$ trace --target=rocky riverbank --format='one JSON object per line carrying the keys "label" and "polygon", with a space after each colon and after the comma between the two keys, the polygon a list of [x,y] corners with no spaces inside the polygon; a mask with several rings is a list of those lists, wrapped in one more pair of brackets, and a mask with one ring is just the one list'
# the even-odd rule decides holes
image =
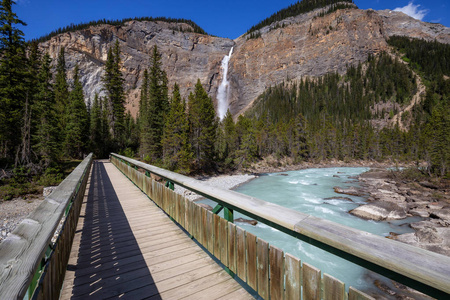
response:
{"label": "rocky riverbank", "polygon": [[359,217],[372,220],[381,220],[385,221],[403,219],[412,216],[418,216],[423,219],[409,225],[416,231],[413,233],[408,233],[399,235],[392,233],[390,238],[432,251],[442,254],[450,256],[450,196],[448,183],[443,182],[439,185],[434,184],[427,181],[418,181],[399,177],[389,170],[383,169],[371,169],[370,171],[360,175],[358,178],[362,185],[360,188],[349,191],[345,190],[340,190],[341,193],[359,194],[368,196],[368,203],[360,206],[349,212]]}
{"label": "rocky riverbank", "polygon": [[[411,216],[422,216],[422,221],[410,224],[416,232],[398,235],[392,232],[390,238],[450,256],[450,187],[445,185],[438,186],[426,181],[419,182],[395,177],[392,172],[385,168],[387,163],[374,165],[366,162],[362,166],[372,167],[370,171],[360,175],[357,179],[362,183],[359,188],[344,189],[336,187],[336,192],[344,194],[357,195],[363,195],[368,197],[368,202],[349,212],[359,217],[372,220],[385,221],[401,219]],[[4,239],[22,220],[40,204],[43,197],[31,200],[18,199],[0,202],[0,241]],[[206,176],[196,178],[212,186],[227,189],[233,189],[257,177],[257,175],[249,174]],[[275,166],[268,164],[255,166],[251,171],[260,173],[301,169],[317,167],[358,166],[362,165],[354,162],[350,164],[335,161],[318,164],[284,165]],[[179,186],[175,186],[175,191],[194,201],[201,199],[202,197]]]}
{"label": "rocky riverbank", "polygon": [[7,201],[0,201],[0,242],[7,237],[7,235],[15,229],[18,224],[23,220],[33,211],[38,207],[44,198],[43,196],[38,198],[30,199],[26,199],[18,198]]}

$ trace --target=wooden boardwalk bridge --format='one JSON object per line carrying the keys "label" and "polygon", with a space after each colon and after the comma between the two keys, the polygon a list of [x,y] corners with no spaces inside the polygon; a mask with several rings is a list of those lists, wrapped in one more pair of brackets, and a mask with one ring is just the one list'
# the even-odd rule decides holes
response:
{"label": "wooden boardwalk bridge", "polygon": [[[314,217],[231,191],[210,187],[199,181],[112,153],[110,160],[92,161],[92,155],[88,156],[32,214],[18,226],[10,236],[0,244],[0,299],[226,299],[250,299],[258,296],[264,299],[373,299],[367,295],[326,274],[233,224],[233,211],[238,211],[306,242],[438,299],[448,299],[450,295],[450,257],[441,255]],[[219,203],[213,211],[209,211],[164,186],[166,181],[169,186],[177,184]],[[222,210],[225,214],[222,219],[217,213]]]}
{"label": "wooden boardwalk bridge", "polygon": [[104,299],[120,297],[124,299],[172,299],[184,297],[194,299],[215,299],[223,297],[230,299],[252,299],[253,297],[245,290],[196,243],[143,193],[114,166],[109,161],[96,161],[93,165],[90,178],[88,182],[86,199],[83,203],[60,299]]}

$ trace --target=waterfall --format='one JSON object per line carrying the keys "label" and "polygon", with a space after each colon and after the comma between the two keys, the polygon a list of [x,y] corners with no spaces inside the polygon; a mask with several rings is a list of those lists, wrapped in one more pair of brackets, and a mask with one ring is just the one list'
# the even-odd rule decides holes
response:
{"label": "waterfall", "polygon": [[218,115],[221,121],[223,119],[226,113],[228,108],[229,88],[229,83],[227,79],[228,67],[229,61],[231,57],[233,49],[233,46],[230,50],[229,54],[224,57],[221,64],[221,67],[223,71],[223,75],[221,84],[219,85],[217,97],[218,103]]}

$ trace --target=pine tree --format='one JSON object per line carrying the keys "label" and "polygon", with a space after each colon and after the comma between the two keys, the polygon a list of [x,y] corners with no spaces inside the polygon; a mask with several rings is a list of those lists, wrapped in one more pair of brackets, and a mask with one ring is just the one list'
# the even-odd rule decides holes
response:
{"label": "pine tree", "polygon": [[190,93],[188,106],[189,110],[190,138],[196,162],[198,168],[208,172],[213,166],[215,153],[214,145],[217,123],[215,112],[212,100],[205,91],[199,79],[195,86],[194,94]]}
{"label": "pine tree", "polygon": [[125,109],[124,105],[125,101],[125,94],[123,85],[124,83],[120,69],[120,45],[117,39],[113,47],[108,50],[107,60],[105,64],[105,73],[102,78],[104,89],[106,93],[107,105],[106,104],[107,110],[108,120],[111,136],[114,142],[116,150],[124,147],[124,119]]}
{"label": "pine tree", "polygon": [[235,157],[235,162],[236,166],[241,167],[247,167],[250,163],[254,162],[257,156],[257,148],[254,129],[253,127],[252,120],[249,118],[241,115],[238,117],[238,121],[236,125],[236,131],[239,142],[239,147],[236,152]]}
{"label": "pine tree", "polygon": [[91,117],[90,124],[90,143],[92,151],[96,157],[103,157],[102,149],[102,145],[104,144],[102,133],[102,107],[101,100],[96,92],[94,99],[91,110],[90,119]]}
{"label": "pine tree", "polygon": [[25,104],[23,110],[23,121],[21,131],[21,142],[16,155],[15,166],[22,165],[30,165],[35,157],[32,150],[32,137],[35,131],[35,125],[32,121],[34,115],[33,108],[35,100],[35,96],[38,92],[37,88],[39,83],[38,78],[40,67],[41,56],[38,47],[38,43],[30,43],[29,56],[27,68],[28,68],[28,77],[26,81],[26,93]]}
{"label": "pine tree", "polygon": [[88,142],[88,135],[89,131],[88,122],[88,115],[83,92],[82,85],[79,79],[79,68],[76,64],[74,72],[74,81],[72,90],[69,95],[68,114],[65,131],[66,134],[64,144],[65,153],[68,157],[77,158],[82,158]]}
{"label": "pine tree", "polygon": [[124,121],[124,126],[125,147],[127,151],[131,151],[132,153],[133,158],[138,147],[139,145],[139,134],[138,125],[137,123],[128,110],[125,114]]}
{"label": "pine tree", "polygon": [[189,145],[189,125],[186,113],[185,104],[180,95],[179,87],[176,83],[174,86],[172,99],[170,104],[170,108],[166,118],[162,142],[163,150],[163,162],[165,167],[171,170],[178,170],[179,172],[187,174],[190,170],[190,162],[193,156],[190,143]]}
{"label": "pine tree", "polygon": [[39,81],[38,86],[38,91],[34,105],[35,118],[33,118],[36,123],[36,132],[33,138],[34,142],[33,147],[40,158],[40,165],[45,168],[49,167],[52,163],[56,162],[59,156],[59,152],[58,142],[56,138],[58,129],[57,127],[56,104],[54,97],[52,82],[52,74],[50,69],[51,59],[47,52],[43,57],[41,69],[38,77]]}
{"label": "pine tree", "polygon": [[102,114],[101,119],[101,138],[102,136],[101,142],[102,140],[101,149],[101,157],[105,158],[108,157],[109,151],[110,153],[113,149],[111,133],[109,119],[109,111],[107,102],[108,102],[106,98],[102,97],[100,100],[101,110]]}
{"label": "pine tree", "polygon": [[21,136],[17,132],[17,128],[22,128],[23,117],[26,112],[24,112],[25,102],[27,98],[26,94],[27,62],[25,51],[24,35],[22,31],[16,27],[19,25],[26,25],[23,21],[19,20],[17,16],[12,10],[12,5],[16,3],[11,0],[2,0],[0,7],[0,108],[0,158],[4,158],[10,160],[14,159],[15,152],[21,141]]}
{"label": "pine tree", "polygon": [[[142,156],[147,157],[150,162],[157,162],[163,157],[161,140],[162,140],[165,121],[165,116],[169,108],[168,96],[167,79],[166,73],[163,71],[161,61],[161,56],[156,46],[154,46],[151,54],[150,61],[151,65],[148,74],[148,79],[146,79],[144,73],[144,85],[147,81],[149,86],[143,86],[141,93],[141,104],[144,105],[140,108],[141,124],[141,145],[140,152]],[[147,93],[147,99],[144,98]]]}
{"label": "pine tree", "polygon": [[236,131],[235,124],[233,120],[232,116],[229,110],[227,110],[226,114],[223,121],[224,131],[225,149],[225,153],[223,154],[227,157],[233,157],[237,147],[236,142]]}
{"label": "pine tree", "polygon": [[56,105],[56,109],[58,120],[59,131],[58,132],[58,139],[63,143],[66,137],[65,128],[66,130],[66,123],[69,116],[70,118],[70,111],[68,110],[69,98],[69,87],[67,81],[66,67],[65,58],[65,51],[64,47],[61,47],[57,60],[55,80],[54,91]]}
{"label": "pine tree", "polygon": [[301,113],[297,117],[294,122],[293,134],[292,145],[292,149],[291,151],[295,161],[297,162],[305,159],[308,157],[309,153],[307,141],[307,124],[306,120]]}
{"label": "pine tree", "polygon": [[431,173],[444,177],[450,175],[450,131],[449,133],[450,125],[450,105],[448,101],[446,103],[440,102],[433,110],[430,122],[427,131],[429,135],[428,139],[429,163],[429,169]]}

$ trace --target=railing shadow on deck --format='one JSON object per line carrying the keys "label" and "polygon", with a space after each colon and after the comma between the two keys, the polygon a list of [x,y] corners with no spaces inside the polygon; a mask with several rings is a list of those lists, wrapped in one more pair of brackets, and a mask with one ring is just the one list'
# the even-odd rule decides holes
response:
{"label": "railing shadow on deck", "polygon": [[84,218],[83,229],[79,249],[77,266],[69,265],[70,269],[75,270],[74,286],[72,293],[72,299],[102,299],[120,296],[126,298],[132,294],[135,300],[138,294],[147,296],[158,295],[158,290],[141,251],[109,177],[102,162],[94,162],[92,170],[91,181],[86,207]]}

